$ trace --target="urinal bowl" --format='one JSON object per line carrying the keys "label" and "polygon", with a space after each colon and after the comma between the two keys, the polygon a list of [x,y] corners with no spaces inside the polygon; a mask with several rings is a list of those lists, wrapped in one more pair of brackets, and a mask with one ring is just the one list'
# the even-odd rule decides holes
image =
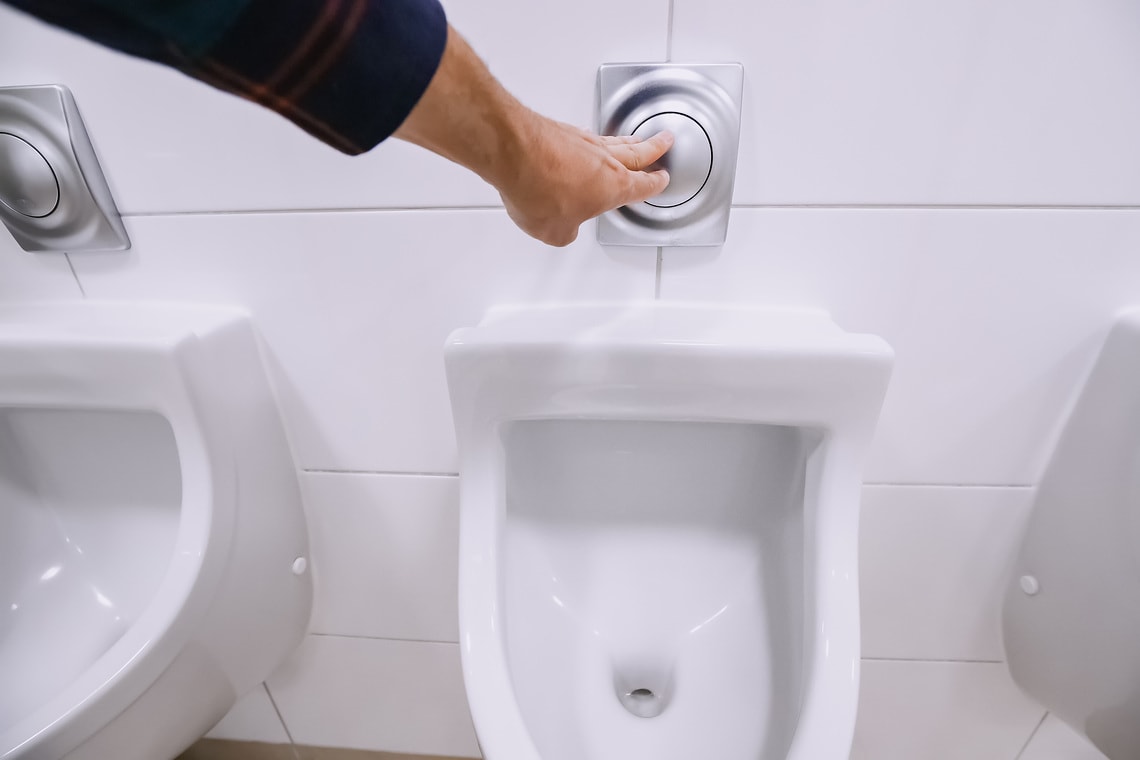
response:
{"label": "urinal bowl", "polygon": [[247,318],[226,310],[89,304],[0,310],[0,638],[0,754],[1,758],[155,760],[173,757],[218,721],[240,695],[262,681],[303,635],[311,602],[310,575],[294,573],[294,560],[307,557],[307,539],[293,465]]}
{"label": "urinal bowl", "polygon": [[611,760],[716,757],[725,760],[839,760],[848,756],[857,698],[859,650],[856,552],[860,461],[870,437],[889,374],[891,351],[877,337],[843,334],[822,314],[651,306],[503,310],[451,338],[446,356],[461,459],[460,621],[464,676],[477,734],[487,760]]}

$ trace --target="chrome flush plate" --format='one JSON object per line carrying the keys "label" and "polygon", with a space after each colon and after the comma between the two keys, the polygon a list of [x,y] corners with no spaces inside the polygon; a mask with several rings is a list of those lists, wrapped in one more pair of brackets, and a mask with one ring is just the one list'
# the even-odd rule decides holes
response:
{"label": "chrome flush plate", "polygon": [[54,251],[119,250],[129,248],[130,242],[71,92],[61,85],[0,87],[0,217],[24,251]]}
{"label": "chrome flush plate", "polygon": [[670,172],[670,184],[660,196],[603,214],[598,221],[598,240],[603,244],[631,246],[712,246],[722,244],[726,238],[736,169],[743,84],[743,66],[735,63],[721,64],[603,64],[598,73],[598,132],[604,135],[636,135],[645,138],[666,128],[675,134],[675,144],[658,164]]}

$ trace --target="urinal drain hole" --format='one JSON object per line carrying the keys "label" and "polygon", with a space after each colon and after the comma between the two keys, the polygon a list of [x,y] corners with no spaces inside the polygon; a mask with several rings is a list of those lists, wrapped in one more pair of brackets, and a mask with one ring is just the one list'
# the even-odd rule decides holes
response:
{"label": "urinal drain hole", "polygon": [[624,692],[619,692],[621,701],[626,709],[634,715],[644,718],[656,717],[664,710],[665,704],[659,695],[647,688],[638,688]]}

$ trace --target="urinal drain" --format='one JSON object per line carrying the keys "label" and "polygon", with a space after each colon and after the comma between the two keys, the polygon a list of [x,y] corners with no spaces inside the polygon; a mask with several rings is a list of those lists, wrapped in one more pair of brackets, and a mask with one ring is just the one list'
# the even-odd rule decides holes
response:
{"label": "urinal drain", "polygon": [[621,695],[621,701],[628,711],[639,717],[648,718],[655,717],[663,711],[665,705],[658,695],[648,688],[638,688]]}

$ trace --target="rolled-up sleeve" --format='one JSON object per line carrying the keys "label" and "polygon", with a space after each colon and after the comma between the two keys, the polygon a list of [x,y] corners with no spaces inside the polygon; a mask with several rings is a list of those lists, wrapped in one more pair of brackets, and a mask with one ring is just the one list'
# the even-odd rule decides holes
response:
{"label": "rolled-up sleeve", "polygon": [[200,80],[274,110],[319,139],[347,154],[363,153],[391,135],[416,105],[438,68],[447,39],[447,21],[437,0],[140,0],[4,0],[10,4],[111,47],[172,66]]}

